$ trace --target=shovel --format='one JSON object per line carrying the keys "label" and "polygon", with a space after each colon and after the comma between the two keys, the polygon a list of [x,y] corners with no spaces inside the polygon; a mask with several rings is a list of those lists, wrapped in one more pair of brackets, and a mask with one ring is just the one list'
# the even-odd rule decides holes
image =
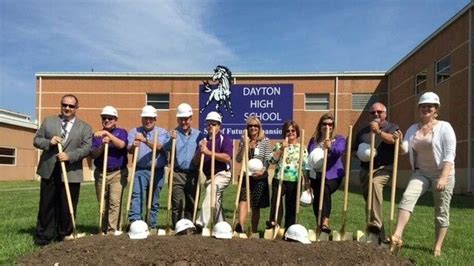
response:
{"label": "shovel", "polygon": [[[248,146],[247,137],[244,142],[244,156],[242,160],[238,184],[236,196],[235,201],[235,206],[233,215],[232,224],[233,228],[235,228],[236,224],[236,219],[237,211],[239,208],[239,200],[243,181],[244,169],[247,168],[245,157],[245,154],[249,153],[248,152]],[[246,238],[246,234],[238,233],[234,231],[233,235],[236,236],[243,238]],[[245,129],[243,134],[245,135],[243,136],[247,136],[247,130]],[[245,237],[244,237],[240,235],[244,235]],[[239,214],[240,216],[240,211]]]}
{"label": "shovel", "polygon": [[[199,167],[198,178],[196,186],[196,190],[194,206],[193,217],[193,224],[195,224],[197,215],[198,206],[200,199],[200,194],[201,186],[205,183],[207,178],[206,177],[203,172],[203,167],[205,155],[201,153],[200,158],[200,162]],[[209,229],[206,227],[202,229],[202,236],[205,236],[210,237],[210,233]]]}
{"label": "shovel", "polygon": [[[329,239],[329,234],[325,233],[320,230],[322,223],[322,213],[324,196],[325,184],[326,175],[327,171],[328,149],[326,147],[324,150],[324,155],[322,169],[322,173],[320,187],[320,194],[319,203],[318,214],[317,235],[317,240],[320,241],[328,241]],[[329,130],[325,129],[325,140],[329,140]]]}
{"label": "shovel", "polygon": [[367,220],[366,233],[365,240],[362,236],[361,240],[366,242],[369,243],[374,243],[372,242],[378,243],[378,236],[375,235],[371,233],[369,233],[368,228],[369,228],[372,209],[373,191],[373,182],[374,166],[375,148],[374,150],[375,144],[375,133],[372,132],[370,136],[371,136],[370,151],[369,175],[369,183],[367,199]]}
{"label": "shovel", "polygon": [[[251,212],[250,199],[251,201],[250,194],[250,181],[248,169],[247,168],[245,172],[246,184],[246,196],[247,202],[246,200],[247,206],[247,217],[246,221],[247,225],[247,234],[246,236],[245,233],[243,237],[242,234],[238,235],[242,238],[247,238],[247,235],[250,236],[252,234],[251,225],[251,221],[249,221],[249,217],[251,217]],[[248,153],[249,141],[247,137],[246,137],[245,141],[246,143],[245,147],[246,146],[244,158],[245,162],[245,167],[248,167],[249,156]]]}
{"label": "shovel", "polygon": [[395,141],[394,157],[393,168],[392,178],[391,197],[390,215],[389,228],[390,236],[388,241],[385,240],[381,245],[385,248],[390,248],[390,251],[394,253],[397,256],[400,250],[400,246],[392,245],[391,241],[391,237],[394,233],[393,228],[394,230],[394,222],[395,202],[396,188],[397,184],[398,166],[399,140],[400,142],[399,138],[396,138]]}
{"label": "shovel", "polygon": [[[60,162],[61,167],[62,175],[64,183],[66,194],[67,201],[70,214],[73,227],[73,235],[74,239],[77,237],[76,226],[74,214],[74,211],[71,196],[69,186],[65,162],[63,161]],[[63,147],[61,143],[57,143],[58,148],[58,152],[61,153],[63,152]]]}
{"label": "shovel", "polygon": [[172,235],[174,234],[171,229],[170,225],[171,215],[171,207],[172,193],[174,174],[175,155],[176,149],[176,140],[174,137],[172,140],[171,156],[171,160],[169,172],[168,185],[168,198],[167,207],[166,226],[166,230],[165,234],[159,234],[164,232],[161,230],[158,231],[158,235]]}
{"label": "shovel", "polygon": [[351,154],[352,126],[349,126],[349,131],[347,140],[346,157],[345,171],[344,184],[344,199],[342,215],[342,223],[340,231],[332,231],[332,240],[334,241],[349,240],[353,240],[353,232],[346,232],[347,213],[348,207],[348,193],[350,173],[351,172],[350,168],[351,160]]}
{"label": "shovel", "polygon": [[103,157],[103,169],[102,173],[101,192],[100,198],[99,217],[99,233],[103,233],[104,235],[103,228],[103,219],[104,211],[105,191],[106,182],[107,170],[108,156],[109,144],[105,142]]}
{"label": "shovel", "polygon": [[284,174],[284,169],[285,163],[287,156],[287,148],[284,148],[283,153],[281,159],[281,165],[279,175],[280,173],[280,178],[278,186],[276,203],[275,214],[273,222],[275,223],[274,227],[269,229],[266,229],[264,233],[264,239],[272,240],[276,238],[279,233],[280,226],[278,224],[278,218],[281,196],[283,182]]}
{"label": "shovel", "polygon": [[215,221],[215,212],[216,214],[215,205],[216,200],[215,181],[215,150],[216,132],[214,127],[212,127],[211,148],[211,185],[211,189],[210,210],[210,215],[211,213],[210,221],[208,221],[208,227],[203,228],[202,235],[205,236],[211,236],[211,234]]}
{"label": "shovel", "polygon": [[154,140],[152,152],[151,171],[149,187],[148,192],[148,196],[147,209],[145,221],[146,219],[148,225],[149,223],[150,225],[150,216],[151,208],[153,197],[154,192],[153,188],[154,184],[154,180],[156,161],[157,144],[158,138],[158,131],[155,127]]}
{"label": "shovel", "polygon": [[126,207],[124,229],[125,231],[128,225],[128,216],[130,209],[132,193],[133,193],[133,187],[134,183],[137,160],[138,156],[139,148],[137,145],[134,149],[134,152],[132,165],[131,178],[129,186],[130,186],[129,189],[128,198]]}

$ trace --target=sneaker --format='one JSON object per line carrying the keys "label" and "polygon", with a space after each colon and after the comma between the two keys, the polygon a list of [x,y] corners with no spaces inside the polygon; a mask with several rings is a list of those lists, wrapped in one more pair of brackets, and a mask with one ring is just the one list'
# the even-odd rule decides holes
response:
{"label": "sneaker", "polygon": [[86,236],[86,233],[76,233],[76,235],[72,234],[67,236],[65,236],[63,240],[66,241],[71,241],[76,239],[81,238]]}

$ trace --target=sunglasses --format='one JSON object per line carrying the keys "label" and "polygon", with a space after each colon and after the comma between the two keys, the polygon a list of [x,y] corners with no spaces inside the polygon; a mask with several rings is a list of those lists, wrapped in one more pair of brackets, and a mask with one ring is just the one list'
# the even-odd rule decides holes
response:
{"label": "sunglasses", "polygon": [[72,109],[75,109],[76,107],[76,105],[69,104],[63,103],[61,104],[63,108],[67,108],[68,107]]}
{"label": "sunglasses", "polygon": [[106,121],[107,120],[111,121],[117,119],[113,116],[101,116],[102,121]]}
{"label": "sunglasses", "polygon": [[287,132],[285,133],[293,133],[297,131],[294,129],[289,129],[285,131]]}
{"label": "sunglasses", "polygon": [[220,124],[216,123],[207,123],[206,126],[209,126],[207,127],[212,126],[215,127],[213,126],[217,126]]}
{"label": "sunglasses", "polygon": [[259,125],[257,124],[251,124],[247,125],[247,128],[259,128]]}
{"label": "sunglasses", "polygon": [[377,114],[381,114],[385,112],[381,110],[377,110],[375,111],[370,111],[370,114],[375,115],[377,112]]}
{"label": "sunglasses", "polygon": [[437,105],[431,104],[420,104],[419,107],[424,108],[432,108],[436,106]]}
{"label": "sunglasses", "polygon": [[332,126],[335,124],[332,122],[322,122],[321,125],[324,126]]}

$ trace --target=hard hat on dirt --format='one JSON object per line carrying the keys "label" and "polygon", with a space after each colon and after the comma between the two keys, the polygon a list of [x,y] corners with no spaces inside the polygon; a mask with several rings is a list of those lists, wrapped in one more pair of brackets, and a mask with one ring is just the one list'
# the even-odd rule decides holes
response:
{"label": "hard hat on dirt", "polygon": [[213,234],[215,238],[222,239],[231,239],[233,234],[233,232],[232,228],[230,224],[224,221],[221,221],[214,225],[213,230]]}
{"label": "hard hat on dirt", "polygon": [[118,111],[112,106],[105,106],[102,110],[101,115],[108,115],[113,116],[117,118],[118,118]]}
{"label": "hard hat on dirt", "polygon": [[192,221],[188,219],[182,219],[178,221],[175,226],[175,235],[181,235],[192,234],[195,232],[196,228]]}
{"label": "hard hat on dirt", "polygon": [[419,99],[418,105],[425,104],[425,103],[436,104],[436,105],[440,106],[440,102],[439,97],[436,93],[432,92],[426,92],[422,94]]}
{"label": "hard hat on dirt", "polygon": [[324,154],[324,150],[322,148],[318,147],[312,150],[309,156],[309,158],[308,163],[311,168],[317,170],[321,170],[321,169],[323,165]]}
{"label": "hard hat on dirt", "polygon": [[130,230],[128,234],[129,234],[130,239],[145,239],[149,236],[148,224],[141,220],[137,220],[137,221],[132,222],[130,226]]}
{"label": "hard hat on dirt", "polygon": [[213,111],[209,113],[208,113],[205,120],[208,121],[215,121],[220,123],[221,125],[222,121],[222,118],[220,114],[217,112]]}
{"label": "hard hat on dirt", "polygon": [[148,105],[142,108],[141,118],[142,117],[157,117],[157,111],[153,106],[149,105]]}
{"label": "hard hat on dirt", "polygon": [[288,240],[292,240],[300,242],[304,244],[311,244],[311,243],[308,236],[308,232],[305,227],[299,224],[292,224],[287,230],[285,234],[285,239]]}
{"label": "hard hat on dirt", "polygon": [[192,108],[189,104],[185,103],[181,103],[177,108],[177,112],[176,117],[180,118],[184,118],[191,117],[193,114]]}
{"label": "hard hat on dirt", "polygon": [[313,196],[310,190],[306,190],[301,194],[300,201],[301,205],[306,206],[311,205],[313,202]]}
{"label": "hard hat on dirt", "polygon": [[[370,145],[366,143],[360,143],[358,147],[357,153],[357,157],[358,157],[360,161],[365,162],[369,162],[370,160]],[[374,149],[374,157],[377,154],[376,149]]]}
{"label": "hard hat on dirt", "polygon": [[262,171],[264,167],[262,161],[259,159],[255,158],[248,161],[248,168],[247,170],[250,175],[253,175],[257,173]]}

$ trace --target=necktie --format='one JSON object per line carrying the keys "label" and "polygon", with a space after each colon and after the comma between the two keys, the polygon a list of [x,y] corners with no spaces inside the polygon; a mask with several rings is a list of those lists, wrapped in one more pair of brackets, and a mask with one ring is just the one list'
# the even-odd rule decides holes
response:
{"label": "necktie", "polygon": [[67,135],[67,130],[68,120],[64,119],[62,122],[61,131],[61,137],[63,140],[64,141],[66,139]]}

